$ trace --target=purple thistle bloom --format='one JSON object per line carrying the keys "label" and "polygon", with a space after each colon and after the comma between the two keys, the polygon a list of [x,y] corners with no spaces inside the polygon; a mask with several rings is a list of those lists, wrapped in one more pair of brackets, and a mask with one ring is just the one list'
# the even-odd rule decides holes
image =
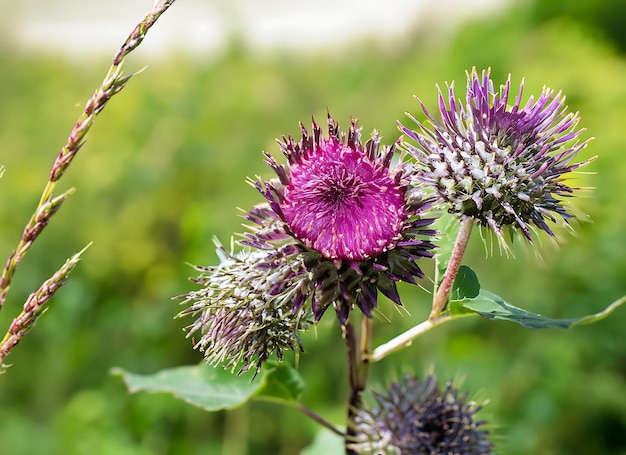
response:
{"label": "purple thistle bloom", "polygon": [[468,75],[466,103],[456,99],[453,84],[447,86],[447,96],[439,89],[439,109],[443,121],[436,120],[419,101],[431,126],[425,125],[409,115],[419,128],[417,132],[403,125],[399,127],[417,146],[407,144],[408,150],[422,166],[415,173],[419,180],[432,187],[440,200],[447,204],[450,213],[473,218],[483,226],[489,227],[502,239],[502,228],[508,226],[519,229],[531,243],[533,226],[554,235],[546,220],[556,223],[561,219],[566,222],[574,216],[562,202],[562,198],[570,195],[575,189],[565,183],[566,175],[590,161],[573,162],[577,154],[587,145],[588,141],[574,141],[585,130],[576,128],[579,120],[578,113],[568,113],[563,95],[545,87],[538,99],[531,98],[522,106],[523,81],[515,98],[509,106],[510,79],[496,92],[488,70],[479,75],[475,69]]}
{"label": "purple thistle bloom", "polygon": [[308,247],[320,252],[328,259],[365,260],[377,255],[393,247],[399,238],[408,214],[405,207],[403,194],[400,187],[389,172],[388,163],[366,156],[362,148],[339,143],[338,137],[331,136],[328,140],[321,140],[317,150],[295,151],[291,156],[291,174],[289,182],[285,187],[284,197],[280,204],[285,220],[296,237]]}
{"label": "purple thistle bloom", "polygon": [[315,321],[319,319],[332,303],[343,326],[346,322],[351,308],[356,304],[368,318],[377,304],[378,290],[396,303],[401,304],[396,287],[396,281],[414,282],[424,274],[415,261],[422,257],[431,257],[433,245],[427,240],[435,231],[425,228],[434,221],[419,216],[431,202],[424,198],[419,188],[411,185],[407,178],[410,174],[403,164],[390,165],[397,145],[379,148],[380,139],[377,133],[363,146],[357,122],[353,121],[346,136],[329,115],[329,138],[324,138],[321,129],[314,121],[311,136],[302,125],[302,139],[298,142],[285,137],[278,143],[289,164],[280,164],[266,153],[267,163],[277,174],[277,179],[255,182],[255,186],[266,198],[269,204],[259,205],[250,211],[246,218],[259,226],[247,235],[243,243],[259,249],[274,249],[281,245],[292,244],[299,248],[305,265],[310,274],[310,286],[300,286],[293,301],[295,312],[310,299]]}

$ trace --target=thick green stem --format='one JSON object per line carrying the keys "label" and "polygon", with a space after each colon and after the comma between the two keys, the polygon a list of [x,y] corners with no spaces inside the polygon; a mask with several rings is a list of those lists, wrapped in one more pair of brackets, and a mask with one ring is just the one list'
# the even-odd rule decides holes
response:
{"label": "thick green stem", "polygon": [[348,322],[344,328],[344,336],[346,343],[348,354],[348,374],[349,386],[348,409],[346,435],[345,439],[346,455],[358,455],[349,447],[350,437],[354,435],[355,428],[351,424],[355,416],[355,411],[361,407],[361,396],[362,390],[359,383],[359,360],[357,354],[357,344],[353,325]]}
{"label": "thick green stem", "polygon": [[344,335],[348,349],[349,371],[349,389],[348,412],[348,419],[345,439],[346,455],[356,455],[356,452],[350,448],[351,436],[354,436],[355,426],[353,422],[357,411],[362,407],[362,394],[365,389],[369,373],[370,357],[372,341],[372,320],[364,315],[362,322],[360,342],[358,342],[355,333],[354,328],[349,322],[344,329]]}
{"label": "thick green stem", "polygon": [[372,349],[372,337],[373,333],[372,328],[372,319],[368,317],[363,317],[361,329],[360,352],[359,377],[359,383],[364,389],[367,382],[369,372],[370,360]]}
{"label": "thick green stem", "polygon": [[461,226],[456,239],[451,256],[442,280],[433,297],[432,308],[429,318],[430,322],[435,321],[447,306],[454,282],[458,273],[464,253],[465,253],[474,223],[474,219],[468,217],[461,220]]}

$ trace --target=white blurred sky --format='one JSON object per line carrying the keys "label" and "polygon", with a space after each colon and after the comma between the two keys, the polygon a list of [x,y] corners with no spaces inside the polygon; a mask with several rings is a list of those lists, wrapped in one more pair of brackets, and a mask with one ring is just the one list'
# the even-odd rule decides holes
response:
{"label": "white blurred sky", "polygon": [[[498,12],[508,5],[512,0],[234,0],[178,0],[161,19],[142,46],[142,52],[161,53],[174,49],[184,49],[195,52],[210,53],[220,50],[229,34],[236,30],[246,43],[256,48],[319,49],[345,44],[366,37],[398,38],[422,22],[446,32],[465,18]],[[134,25],[152,6],[154,0],[0,0],[0,24],[13,43],[23,49],[42,48],[74,55],[89,53],[111,52],[118,47]]]}

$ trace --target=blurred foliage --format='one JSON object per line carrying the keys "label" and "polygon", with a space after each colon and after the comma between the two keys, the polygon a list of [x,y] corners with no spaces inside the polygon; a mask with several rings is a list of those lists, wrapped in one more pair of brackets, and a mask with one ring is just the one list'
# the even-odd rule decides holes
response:
{"label": "blurred foliage", "polygon": [[626,17],[626,3],[618,0],[553,0],[548,2],[544,1],[535,1],[532,7],[532,14],[535,20],[540,23],[548,22],[559,17],[565,17],[573,19],[588,28],[588,32],[596,34],[612,43],[621,53],[626,53],[626,30],[623,26],[624,17]]}
{"label": "blurred foliage", "polygon": [[[138,373],[151,373],[166,367],[197,363],[201,358],[181,332],[187,321],[172,318],[180,310],[171,298],[192,288],[186,279],[195,272],[185,263],[212,264],[216,259],[211,238],[215,234],[224,241],[241,230],[237,207],[247,208],[262,199],[245,182],[246,176],[270,175],[260,151],[277,153],[274,137],[299,134],[298,120],[308,124],[312,114],[322,122],[328,110],[345,126],[351,116],[360,118],[366,136],[376,127],[390,143],[397,137],[396,121],[408,110],[419,116],[415,93],[431,108],[436,107],[435,86],[455,79],[461,90],[467,69],[491,66],[494,79],[503,82],[510,72],[514,85],[524,77],[526,94],[537,93],[544,84],[562,90],[594,140],[582,157],[599,156],[579,178],[578,185],[597,187],[574,202],[593,222],[576,225],[577,235],[562,231],[563,247],[555,248],[547,237],[537,249],[518,245],[515,259],[485,254],[490,244],[474,237],[466,262],[478,273],[483,286],[514,304],[553,317],[574,317],[600,310],[626,292],[626,161],[622,158],[626,117],[626,66],[619,41],[589,27],[589,15],[576,7],[622,7],[606,2],[544,2],[519,6],[504,15],[465,25],[452,39],[437,42],[428,26],[420,28],[409,40],[390,47],[367,42],[346,51],[300,56],[286,54],[256,55],[236,43],[215,60],[175,54],[150,65],[104,111],[60,186],[77,188],[21,265],[0,320],[4,329],[30,292],[85,243],[94,242],[46,315],[7,360],[15,364],[0,378],[0,452],[4,454],[295,454],[313,440],[318,427],[304,416],[275,404],[255,403],[229,413],[205,413],[168,396],[141,394],[128,396],[122,382],[108,373],[116,366]],[[626,344],[623,338],[626,312],[621,310],[598,324],[562,331],[530,331],[509,323],[461,319],[437,329],[373,367],[371,385],[378,389],[405,372],[425,373],[433,367],[440,377],[464,377],[463,388],[490,402],[481,415],[493,424],[498,453],[552,455],[626,454]],[[44,55],[16,55],[4,46],[0,54],[0,163],[7,167],[0,184],[0,251],[8,255],[36,203],[54,158],[84,104],[108,67],[107,57],[80,62]],[[306,353],[300,357],[298,369],[306,381],[303,402],[339,426],[345,421],[345,352],[337,324],[330,316],[304,337]],[[376,340],[381,343],[427,316],[428,295],[405,286],[402,290],[410,317],[401,317],[391,304],[383,301],[381,311],[393,322],[376,324]]]}

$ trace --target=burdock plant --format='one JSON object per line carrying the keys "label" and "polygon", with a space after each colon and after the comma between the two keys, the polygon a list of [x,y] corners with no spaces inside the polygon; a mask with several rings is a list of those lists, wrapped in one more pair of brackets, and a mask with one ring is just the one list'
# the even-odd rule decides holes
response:
{"label": "burdock plant", "polygon": [[[302,125],[300,138],[284,137],[278,141],[283,160],[266,153],[264,158],[276,177],[249,180],[266,200],[244,213],[247,231],[239,237],[237,252],[218,246],[219,265],[198,267],[193,289],[182,296],[181,316],[193,318],[185,331],[210,365],[219,364],[239,375],[201,366],[176,368],[145,377],[122,372],[131,390],[167,391],[207,410],[227,409],[253,399],[265,399],[293,405],[337,435],[347,454],[491,454],[494,448],[486,425],[477,415],[481,408],[451,382],[442,387],[432,374],[423,380],[411,374],[369,400],[365,394],[370,366],[398,349],[407,348],[416,337],[452,319],[471,316],[512,321],[529,328],[568,327],[600,320],[624,302],[625,296],[600,313],[578,319],[555,320],[515,307],[498,296],[482,289],[474,271],[461,263],[474,223],[491,230],[505,246],[504,229],[520,232],[530,243],[539,235],[554,235],[551,224],[570,221],[574,213],[563,199],[576,193],[568,181],[575,170],[589,161],[575,159],[588,142],[579,139],[578,114],[568,112],[563,95],[546,88],[538,97],[523,101],[522,90],[510,101],[510,78],[497,90],[488,70],[479,74],[475,69],[468,74],[466,97],[458,100],[450,83],[446,97],[439,91],[440,116],[431,115],[422,104],[425,121],[411,115],[417,129],[399,125],[405,136],[385,146],[376,131],[365,143],[355,119],[343,131],[329,114],[327,134],[314,121],[310,130]],[[318,323],[332,306],[347,350],[347,417],[341,429],[298,402],[304,382],[295,370],[272,360],[283,361],[290,350],[298,357],[305,349],[299,333]],[[374,349],[372,334],[381,295],[410,311],[417,304],[400,299],[399,283],[433,285],[429,318]],[[432,228],[437,218],[448,218],[450,228],[437,232]],[[433,265],[434,277],[426,279],[424,271]]]}
{"label": "burdock plant", "polygon": [[289,164],[280,164],[268,153],[265,161],[277,175],[276,179],[250,181],[268,201],[254,207],[244,216],[251,224],[241,243],[246,248],[236,257],[222,253],[222,263],[216,267],[200,268],[201,276],[195,280],[203,288],[186,294],[183,304],[192,303],[181,315],[191,314],[200,316],[188,329],[188,335],[201,332],[195,347],[202,350],[210,363],[226,360],[226,365],[234,368],[241,361],[240,373],[255,363],[257,371],[275,350],[281,360],[284,348],[301,349],[298,331],[308,328],[311,313],[313,322],[319,321],[327,308],[333,306],[341,326],[346,329],[351,309],[357,306],[369,319],[377,305],[379,291],[397,304],[402,304],[395,282],[402,281],[414,284],[424,274],[417,263],[420,258],[431,258],[434,245],[429,241],[435,232],[428,227],[435,219],[422,216],[430,204],[420,187],[411,183],[411,168],[400,161],[392,166],[396,145],[381,147],[379,135],[374,131],[371,139],[363,145],[357,122],[352,121],[346,135],[329,114],[327,138],[314,120],[311,133],[301,125],[302,136],[299,141],[285,137],[278,144]]}
{"label": "burdock plant", "polygon": [[[577,319],[554,320],[516,307],[482,288],[474,271],[461,262],[475,223],[492,232],[506,249],[505,232],[520,233],[530,244],[541,235],[555,236],[554,224],[568,224],[575,212],[566,200],[579,189],[570,183],[575,172],[591,160],[577,160],[588,141],[582,139],[578,113],[569,112],[562,94],[546,88],[536,97],[523,98],[523,82],[516,96],[510,97],[511,78],[497,88],[488,70],[468,72],[465,98],[458,99],[452,83],[438,93],[439,114],[433,116],[421,101],[423,120],[409,113],[413,126],[399,125],[404,136],[385,145],[376,131],[364,142],[356,119],[343,130],[329,114],[326,133],[314,120],[310,129],[300,124],[300,137],[283,136],[277,143],[283,157],[264,156],[275,178],[249,180],[265,200],[244,213],[247,230],[228,251],[217,242],[219,265],[198,267],[192,290],[183,294],[181,317],[192,318],[185,331],[206,360],[200,366],[176,368],[145,377],[122,372],[131,390],[166,391],[210,411],[231,408],[257,398],[292,405],[340,437],[333,450],[352,454],[437,455],[488,455],[495,450],[487,424],[477,416],[483,405],[472,400],[451,381],[442,386],[433,374],[422,379],[411,373],[383,391],[365,395],[370,367],[431,329],[456,318],[472,316],[512,321],[529,328],[568,327],[600,320],[626,301],[624,296],[600,313]],[[96,117],[134,75],[122,73],[123,59],[141,43],[147,32],[175,0],[158,0],[120,48],[105,79],[88,102],[56,158],[38,204],[0,275],[0,310],[5,302],[12,279],[24,256],[73,190],[55,195],[56,185],[83,146]],[[295,369],[282,364],[291,352],[296,358],[306,350],[300,333],[319,323],[331,306],[347,351],[346,420],[338,427],[299,402],[304,382]],[[373,329],[381,295],[410,311],[416,304],[400,298],[399,283],[433,287],[429,318],[373,349]],[[6,357],[31,329],[80,259],[81,250],[30,295],[0,342],[0,372]],[[438,233],[433,227],[440,217],[452,220],[452,228]],[[433,278],[425,277],[428,269],[435,269]]]}

